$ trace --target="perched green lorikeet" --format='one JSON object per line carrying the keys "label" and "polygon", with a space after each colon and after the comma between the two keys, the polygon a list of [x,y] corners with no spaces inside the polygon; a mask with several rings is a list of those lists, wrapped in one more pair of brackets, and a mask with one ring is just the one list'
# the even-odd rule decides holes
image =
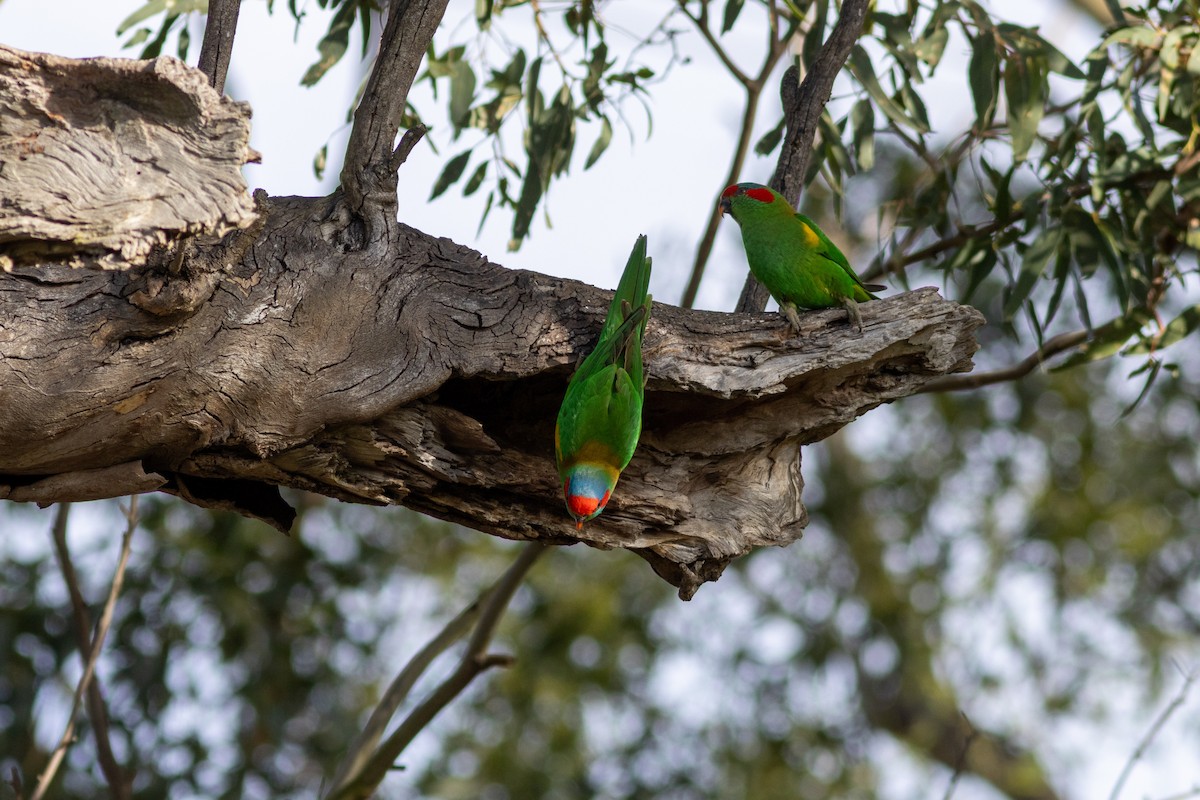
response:
{"label": "perched green lorikeet", "polygon": [[883,290],[887,287],[864,284],[851,267],[846,257],[808,217],[795,211],[784,197],[767,187],[757,183],[739,183],[723,190],[719,204],[721,214],[729,212],[740,227],[750,270],[780,304],[781,311],[797,331],[801,328],[797,308],[813,309],[843,306],[860,334],[863,328],[857,303],[877,299],[871,292]]}
{"label": "perched green lorikeet", "polygon": [[651,298],[647,293],[652,261],[646,255],[646,239],[644,235],[638,238],[615,293],[595,349],[581,362],[570,381],[558,415],[555,435],[556,459],[567,508],[578,528],[601,512],[609,499],[621,472],[631,460],[640,435],[645,381],[642,362],[642,338],[651,309]]}

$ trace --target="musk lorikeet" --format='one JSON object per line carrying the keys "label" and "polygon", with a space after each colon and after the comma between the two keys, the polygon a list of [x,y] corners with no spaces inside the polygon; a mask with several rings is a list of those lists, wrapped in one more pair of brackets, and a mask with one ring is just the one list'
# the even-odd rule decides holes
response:
{"label": "musk lorikeet", "polygon": [[863,328],[857,303],[877,299],[871,292],[883,290],[887,287],[863,284],[844,255],[811,219],[796,211],[783,196],[767,187],[757,183],[740,183],[724,189],[719,202],[720,213],[730,213],[740,228],[750,270],[779,303],[781,311],[798,333],[800,326],[797,308],[813,309],[843,306],[860,334]]}
{"label": "musk lorikeet", "polygon": [[647,293],[652,261],[646,255],[646,238],[643,234],[637,240],[615,293],[595,348],[579,365],[570,381],[558,415],[555,436],[556,459],[567,508],[577,527],[601,513],[609,499],[621,472],[631,459],[640,436],[645,378],[642,363],[642,338],[651,310],[651,296]]}

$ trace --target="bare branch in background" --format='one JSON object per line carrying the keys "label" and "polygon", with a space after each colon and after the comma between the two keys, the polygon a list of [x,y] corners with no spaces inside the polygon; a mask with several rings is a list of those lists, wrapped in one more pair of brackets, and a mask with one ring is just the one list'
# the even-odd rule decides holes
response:
{"label": "bare branch in background", "polygon": [[[117,761],[111,746],[107,708],[98,677],[94,677],[87,689],[88,715],[96,741],[98,761],[114,800],[125,800],[131,796],[132,776],[127,776]],[[91,620],[80,590],[78,578],[71,559],[67,542],[67,525],[71,504],[62,502],[58,506],[53,529],[53,538],[57,557],[71,601],[73,626],[80,658],[87,659],[91,646]]]}
{"label": "bare branch in background", "polygon": [[198,68],[208,76],[210,83],[217,92],[223,94],[225,81],[229,69],[241,2],[241,0],[209,0],[208,11],[203,42],[198,64]]}
{"label": "bare branch in background", "polygon": [[987,385],[1019,379],[1023,377],[1054,356],[1072,349],[1086,342],[1091,334],[1087,329],[1057,335],[1046,341],[1042,347],[1015,365],[1002,369],[988,372],[949,376],[933,380],[918,389],[916,393],[951,392],[979,388]]}
{"label": "bare branch in background", "polygon": [[1154,720],[1127,761],[1117,779],[1109,796],[1109,800],[1118,800],[1121,791],[1134,766],[1143,756],[1167,722],[1184,704],[1193,684],[1200,673],[1193,671],[1185,672],[1183,683],[1173,699]]}
{"label": "bare branch in background", "polygon": [[70,745],[74,740],[75,723],[81,706],[83,697],[92,681],[102,648],[113,618],[116,602],[121,590],[131,549],[131,542],[138,523],[137,508],[137,496],[132,496],[126,514],[127,524],[121,545],[119,558],[109,593],[89,650],[84,661],[83,671],[75,690],[71,710],[62,736],[40,776],[30,800],[43,800]]}
{"label": "bare branch in background", "polygon": [[[418,733],[422,730],[479,675],[495,666],[508,666],[512,660],[510,656],[486,653],[497,626],[513,595],[530,568],[546,549],[544,544],[532,543],[525,547],[516,560],[493,586],[453,620],[409,662],[397,677],[369,721],[367,727],[339,769],[339,778],[326,796],[327,800],[363,800],[372,796],[397,759]],[[374,747],[387,722],[422,674],[439,654],[467,632],[476,617],[474,631],[456,670],[437,687],[424,702],[414,708],[387,740],[366,759],[367,751]]]}

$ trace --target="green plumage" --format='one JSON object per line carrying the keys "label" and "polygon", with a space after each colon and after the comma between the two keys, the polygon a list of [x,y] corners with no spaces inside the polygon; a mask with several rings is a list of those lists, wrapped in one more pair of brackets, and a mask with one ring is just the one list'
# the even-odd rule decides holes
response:
{"label": "green plumage", "polygon": [[639,236],[615,293],[595,348],[582,362],[570,380],[558,417],[556,429],[556,458],[568,508],[579,524],[600,513],[619,475],[631,459],[640,435],[645,377],[642,362],[642,339],[651,308],[651,296],[647,293],[652,260],[646,256],[646,236]]}
{"label": "green plumage", "polygon": [[720,203],[722,211],[730,213],[740,228],[750,270],[780,304],[781,310],[798,331],[800,325],[796,308],[813,309],[845,306],[853,324],[861,331],[862,325],[857,303],[877,299],[871,292],[885,287],[865,285],[853,270],[845,256],[811,220],[798,212],[779,194],[759,184],[741,183],[724,190]]}

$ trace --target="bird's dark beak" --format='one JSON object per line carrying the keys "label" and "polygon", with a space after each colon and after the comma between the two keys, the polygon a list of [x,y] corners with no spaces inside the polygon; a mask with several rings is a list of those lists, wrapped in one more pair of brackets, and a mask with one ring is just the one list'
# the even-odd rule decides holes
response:
{"label": "bird's dark beak", "polygon": [[719,214],[723,217],[727,213],[731,212],[731,204],[729,198],[722,198],[719,203]]}

